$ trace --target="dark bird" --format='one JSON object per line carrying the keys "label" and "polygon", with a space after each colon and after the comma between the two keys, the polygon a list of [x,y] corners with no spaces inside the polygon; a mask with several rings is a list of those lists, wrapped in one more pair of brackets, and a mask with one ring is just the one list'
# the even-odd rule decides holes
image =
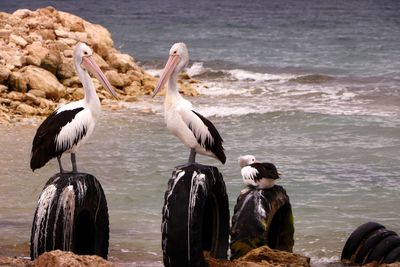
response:
{"label": "dark bird", "polygon": [[93,53],[90,47],[83,43],[79,43],[74,47],[73,58],[76,70],[84,89],[85,95],[83,99],[78,101],[69,103],[56,110],[50,115],[43,122],[39,127],[33,140],[31,155],[30,167],[33,171],[44,166],[52,158],[57,157],[61,174],[64,172],[61,162],[61,157],[64,152],[71,153],[71,159],[73,172],[77,172],[77,167],[75,154],[81,145],[86,142],[89,137],[93,132],[100,113],[100,102],[88,71],[92,73],[113,96],[117,97],[115,92],[111,85],[92,57]]}
{"label": "dark bird", "polygon": [[166,93],[164,105],[165,109],[165,121],[168,129],[176,136],[190,149],[189,163],[194,163],[195,159],[196,153],[216,158],[225,164],[226,158],[222,144],[223,140],[214,125],[206,118],[194,110],[191,103],[180,95],[177,83],[177,79],[179,74],[187,65],[189,61],[189,56],[187,48],[184,43],[175,43],[170,50],[169,54],[169,58],[154,90],[153,97],[159,92],[168,81],[168,88]]}

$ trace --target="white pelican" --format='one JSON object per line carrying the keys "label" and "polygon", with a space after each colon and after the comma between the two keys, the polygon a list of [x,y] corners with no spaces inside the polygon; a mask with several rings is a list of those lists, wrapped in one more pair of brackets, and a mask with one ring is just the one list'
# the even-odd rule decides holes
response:
{"label": "white pelican", "polygon": [[75,154],[78,148],[86,141],[93,131],[100,112],[100,102],[88,71],[92,73],[113,96],[117,98],[117,96],[111,85],[92,57],[93,52],[85,43],[79,43],[74,47],[73,58],[76,70],[84,89],[85,95],[83,99],[78,101],[69,103],[56,110],[50,115],[43,122],[39,127],[33,140],[30,165],[33,171],[45,165],[52,158],[57,157],[61,174],[64,172],[61,162],[61,157],[64,152],[71,153],[71,159],[73,172],[77,172],[77,168]]}
{"label": "white pelican", "polygon": [[196,153],[213,157],[219,160],[224,164],[226,160],[222,144],[223,140],[215,127],[210,121],[194,110],[191,103],[180,95],[177,83],[177,78],[179,74],[187,65],[189,61],[189,56],[187,48],[184,43],[175,43],[171,48],[169,54],[169,58],[154,90],[153,97],[161,90],[168,80],[168,88],[166,93],[164,106],[165,110],[165,121],[168,129],[184,143],[190,150],[189,163],[194,163],[195,159]]}
{"label": "white pelican", "polygon": [[265,163],[258,162],[254,156],[250,155],[246,155],[239,158],[239,164],[241,168],[241,171],[243,182],[246,186],[255,187],[259,189],[265,189],[273,187],[275,184],[275,180],[279,178],[279,174],[274,164],[265,162]]}

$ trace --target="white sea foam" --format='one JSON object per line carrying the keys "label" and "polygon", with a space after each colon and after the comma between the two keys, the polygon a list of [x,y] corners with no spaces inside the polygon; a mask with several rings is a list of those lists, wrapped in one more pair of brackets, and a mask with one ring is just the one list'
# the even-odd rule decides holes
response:
{"label": "white sea foam", "polygon": [[240,81],[267,81],[284,82],[288,81],[288,80],[296,77],[295,75],[283,74],[275,74],[263,73],[253,72],[245,70],[239,69],[235,69],[226,71],[233,78]]}
{"label": "white sea foam", "polygon": [[163,69],[146,69],[146,72],[151,75],[157,77],[159,77]]}
{"label": "white sea foam", "polygon": [[186,70],[186,72],[190,78],[191,77],[197,76],[203,74],[209,70],[205,68],[204,69],[203,62],[194,62],[191,67]]}
{"label": "white sea foam", "polygon": [[320,258],[311,256],[310,258],[311,262],[311,266],[316,267],[324,267],[328,265],[333,263],[337,263],[341,261],[340,260],[338,256],[326,257],[322,257]]}
{"label": "white sea foam", "polygon": [[220,82],[205,82],[198,86],[198,92],[201,94],[212,96],[224,96],[235,95],[239,95],[243,96],[250,95],[253,90],[252,88],[236,88],[229,86],[223,86],[227,84],[225,84]]}
{"label": "white sea foam", "polygon": [[[194,62],[191,66],[185,69],[185,71],[188,75],[190,77],[194,77],[205,73],[208,71],[212,71],[211,69],[207,68],[204,67],[204,63],[202,62]],[[160,76],[163,69],[146,69],[146,72],[153,76],[158,77]]]}
{"label": "white sea foam", "polygon": [[[203,62],[195,62],[187,70],[189,76],[194,77],[209,72],[218,72],[227,74],[217,79],[201,80],[197,87],[200,94],[210,98],[206,107],[196,103],[196,98],[190,99],[198,110],[207,117],[212,116],[224,117],[231,116],[242,116],[250,114],[262,114],[272,112],[279,112],[302,111],[308,113],[318,113],[328,115],[368,115],[386,117],[397,115],[399,110],[371,105],[372,100],[364,96],[369,94],[369,89],[354,91],[348,84],[339,82],[335,83],[302,83],[292,79],[299,76],[294,74],[275,74],[256,72],[241,69],[225,70],[215,70],[204,67]],[[134,103],[131,107],[156,113],[162,112],[162,106],[157,103],[139,104]],[[161,70],[149,70],[149,73],[157,76]]]}
{"label": "white sea foam", "polygon": [[261,114],[265,113],[265,110],[260,109],[258,110],[250,107],[242,106],[229,106],[231,107],[223,106],[203,106],[198,108],[198,110],[203,116],[208,117],[216,116],[217,117],[241,116],[242,116],[250,114]]}

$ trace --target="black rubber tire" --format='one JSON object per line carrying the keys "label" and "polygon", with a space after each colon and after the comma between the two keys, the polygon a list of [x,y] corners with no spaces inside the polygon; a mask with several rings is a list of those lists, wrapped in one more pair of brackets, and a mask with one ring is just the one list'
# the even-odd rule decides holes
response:
{"label": "black rubber tire", "polygon": [[165,200],[162,213],[162,243],[164,266],[207,266],[203,255],[203,251],[209,251],[211,256],[215,258],[222,259],[226,259],[229,242],[229,209],[228,196],[223,178],[216,167],[197,164],[192,164],[176,168],[173,172],[168,184],[168,188],[165,194]]}
{"label": "black rubber tire", "polygon": [[368,263],[372,261],[376,261],[380,263],[384,260],[385,256],[393,249],[398,246],[400,246],[400,237],[396,235],[387,237],[379,242],[375,248],[369,255],[367,258],[366,262]]}
{"label": "black rubber tire", "polygon": [[294,230],[293,215],[288,195],[283,187],[276,185],[274,187],[267,189],[260,190],[256,189],[244,189],[239,196],[236,203],[232,219],[231,236],[231,260],[236,259],[244,255],[251,250],[267,244],[270,248],[285,251],[292,252],[294,244]]}
{"label": "black rubber tire", "polygon": [[55,175],[48,180],[39,198],[33,221],[31,236],[30,255],[32,260],[36,259],[38,256],[47,251],[58,249],[65,251],[71,251],[79,255],[98,255],[107,260],[109,240],[109,221],[107,203],[102,187],[96,178],[90,174],[82,173],[65,173]]}
{"label": "black rubber tire", "polygon": [[358,264],[363,264],[367,263],[366,260],[369,255],[375,248],[379,243],[381,241],[389,236],[396,235],[398,235],[393,231],[391,231],[384,228],[381,228],[376,231],[368,237],[368,238],[363,245],[359,250],[356,255],[354,262]]}
{"label": "black rubber tire", "polygon": [[387,254],[382,262],[388,264],[400,261],[400,246],[397,246],[388,253]]}
{"label": "black rubber tire", "polygon": [[351,261],[354,256],[369,236],[376,231],[380,229],[385,228],[384,226],[378,223],[374,222],[368,222],[366,223],[361,225],[354,230],[349,237],[346,242],[343,248],[341,256],[341,261],[346,260]]}

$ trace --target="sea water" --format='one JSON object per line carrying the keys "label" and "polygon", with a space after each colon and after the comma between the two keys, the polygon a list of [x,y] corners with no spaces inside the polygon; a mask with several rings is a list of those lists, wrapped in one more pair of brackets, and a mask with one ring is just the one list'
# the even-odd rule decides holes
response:
{"label": "sea water", "polygon": [[[50,5],[107,27],[113,35],[115,45],[124,52],[130,54],[152,74],[159,75],[172,44],[180,40],[187,43],[191,59],[187,73],[199,82],[196,86],[201,96],[188,98],[197,110],[212,121],[223,137],[227,158],[226,165],[200,155],[196,158],[198,162],[217,166],[223,175],[227,186],[231,212],[242,186],[238,161],[239,155],[254,154],[259,160],[273,162],[282,174],[278,183],[286,189],[291,201],[295,218],[295,244],[294,251],[311,257],[313,265],[322,266],[339,260],[341,251],[348,236],[357,226],[368,221],[376,221],[399,233],[400,149],[400,1],[278,1],[198,1],[119,1],[113,3],[94,1],[1,1],[0,11],[12,12],[19,8],[36,8]],[[163,118],[163,97],[144,97],[135,103],[123,104],[124,108],[118,111],[104,110],[92,137],[77,154],[78,170],[94,174],[101,182],[108,201],[110,220],[110,259],[128,266],[162,265],[161,238],[161,212],[164,195],[173,167],[186,161],[190,152],[166,129]],[[29,168],[31,143],[39,122],[28,121],[22,125],[0,126],[1,141],[0,174],[0,255],[28,255],[30,232],[36,202],[45,183],[59,168],[55,159],[33,174]],[[62,159],[69,168],[69,158],[66,154]]]}

